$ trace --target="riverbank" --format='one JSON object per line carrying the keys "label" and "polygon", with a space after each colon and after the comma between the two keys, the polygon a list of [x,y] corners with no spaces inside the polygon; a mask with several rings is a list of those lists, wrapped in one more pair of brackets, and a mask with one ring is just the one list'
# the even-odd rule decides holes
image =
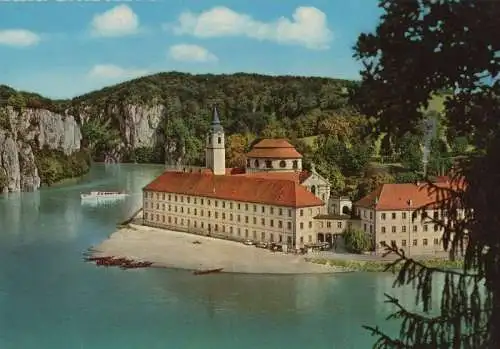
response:
{"label": "riverbank", "polygon": [[90,250],[93,257],[102,257],[111,256],[130,259],[138,261],[148,261],[153,263],[152,267],[159,267],[192,270],[218,269],[223,267],[222,272],[235,273],[268,274],[308,274],[345,272],[349,270],[345,267],[308,262],[304,256],[280,253],[245,245],[241,243],[203,236],[132,224],[121,227],[106,240]]}
{"label": "riverbank", "polygon": [[[343,268],[354,271],[373,272],[394,272],[400,270],[404,263],[399,263],[389,270],[386,268],[394,261],[390,260],[382,260],[378,261],[374,260],[368,260],[364,261],[360,260],[332,259],[322,258],[306,258],[307,261],[321,265],[328,265]],[[440,259],[431,259],[419,260],[419,262],[426,266],[435,268],[446,269],[459,269],[463,267],[463,260],[458,260],[452,261],[448,259],[438,258]]]}

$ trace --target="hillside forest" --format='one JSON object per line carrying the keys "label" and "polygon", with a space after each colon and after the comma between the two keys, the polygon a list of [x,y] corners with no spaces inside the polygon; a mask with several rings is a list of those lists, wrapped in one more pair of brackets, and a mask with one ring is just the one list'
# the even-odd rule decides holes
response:
{"label": "hillside forest", "polygon": [[[215,75],[196,75],[171,72],[148,76],[109,87],[68,100],[51,100],[36,94],[16,91],[6,86],[0,86],[0,108],[9,105],[18,108],[41,108],[62,114],[71,114],[80,122],[84,146],[95,160],[103,160],[107,153],[119,154],[120,161],[138,162],[204,164],[205,137],[211,120],[213,107],[217,106],[226,133],[227,167],[244,166],[244,154],[257,139],[267,137],[288,138],[303,155],[306,169],[314,162],[317,171],[331,181],[334,193],[351,196],[355,200],[382,183],[415,181],[423,176],[423,157],[429,158],[425,173],[432,176],[446,173],[456,158],[470,151],[469,138],[458,135],[446,125],[446,116],[442,112],[446,97],[446,93],[436,95],[422,111],[421,128],[404,134],[381,132],[376,115],[361,115],[357,95],[358,82],[326,78],[282,76],[275,77],[251,74]],[[161,114],[154,126],[154,143],[150,146],[139,146],[128,139],[124,127],[128,117],[123,111],[130,105],[149,107],[161,106]]]}

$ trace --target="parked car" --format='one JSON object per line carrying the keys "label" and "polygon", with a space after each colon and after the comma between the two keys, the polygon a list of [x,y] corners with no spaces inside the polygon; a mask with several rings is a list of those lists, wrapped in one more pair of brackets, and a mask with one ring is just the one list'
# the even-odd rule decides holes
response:
{"label": "parked car", "polygon": [[268,248],[269,246],[270,245],[266,242],[259,242],[255,244],[256,247],[263,248]]}
{"label": "parked car", "polygon": [[247,241],[246,239],[243,243],[246,245],[251,245],[249,246],[256,244],[252,241],[247,239]]}

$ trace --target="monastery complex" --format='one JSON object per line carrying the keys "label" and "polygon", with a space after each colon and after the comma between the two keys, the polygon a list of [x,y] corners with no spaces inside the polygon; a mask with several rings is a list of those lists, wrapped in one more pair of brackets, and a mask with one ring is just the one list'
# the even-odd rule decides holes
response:
{"label": "monastery complex", "polygon": [[[241,241],[266,242],[280,244],[284,250],[315,247],[322,243],[334,244],[345,229],[350,227],[362,230],[374,240],[376,254],[384,252],[383,244],[394,242],[412,255],[433,253],[443,251],[441,238],[442,232],[438,226],[412,217],[415,210],[436,200],[422,185],[410,183],[406,184],[385,184],[354,204],[348,197],[337,197],[330,194],[331,184],[312,167],[311,172],[302,169],[302,156],[286,139],[262,139],[246,155],[246,168],[226,168],[224,131],[215,108],[210,130],[206,140],[206,167],[167,167],[166,171],[143,189],[143,224],[162,228]],[[440,213],[436,211],[427,213],[431,219]]]}

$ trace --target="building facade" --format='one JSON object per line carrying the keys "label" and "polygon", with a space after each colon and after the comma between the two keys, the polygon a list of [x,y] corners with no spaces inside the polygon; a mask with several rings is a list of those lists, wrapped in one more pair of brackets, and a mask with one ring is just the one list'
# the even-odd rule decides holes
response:
{"label": "building facade", "polygon": [[[429,192],[427,185],[419,183],[405,183],[403,184],[385,184],[355,203],[355,213],[359,220],[359,225],[362,230],[371,236],[374,242],[376,253],[383,253],[385,245],[395,244],[409,255],[419,255],[432,254],[444,252],[442,239],[443,231],[440,225],[435,222],[446,218],[446,212],[432,208],[432,204],[436,202],[436,194]],[[435,184],[441,186],[448,186],[447,181]],[[429,207],[423,215],[422,207]]]}

